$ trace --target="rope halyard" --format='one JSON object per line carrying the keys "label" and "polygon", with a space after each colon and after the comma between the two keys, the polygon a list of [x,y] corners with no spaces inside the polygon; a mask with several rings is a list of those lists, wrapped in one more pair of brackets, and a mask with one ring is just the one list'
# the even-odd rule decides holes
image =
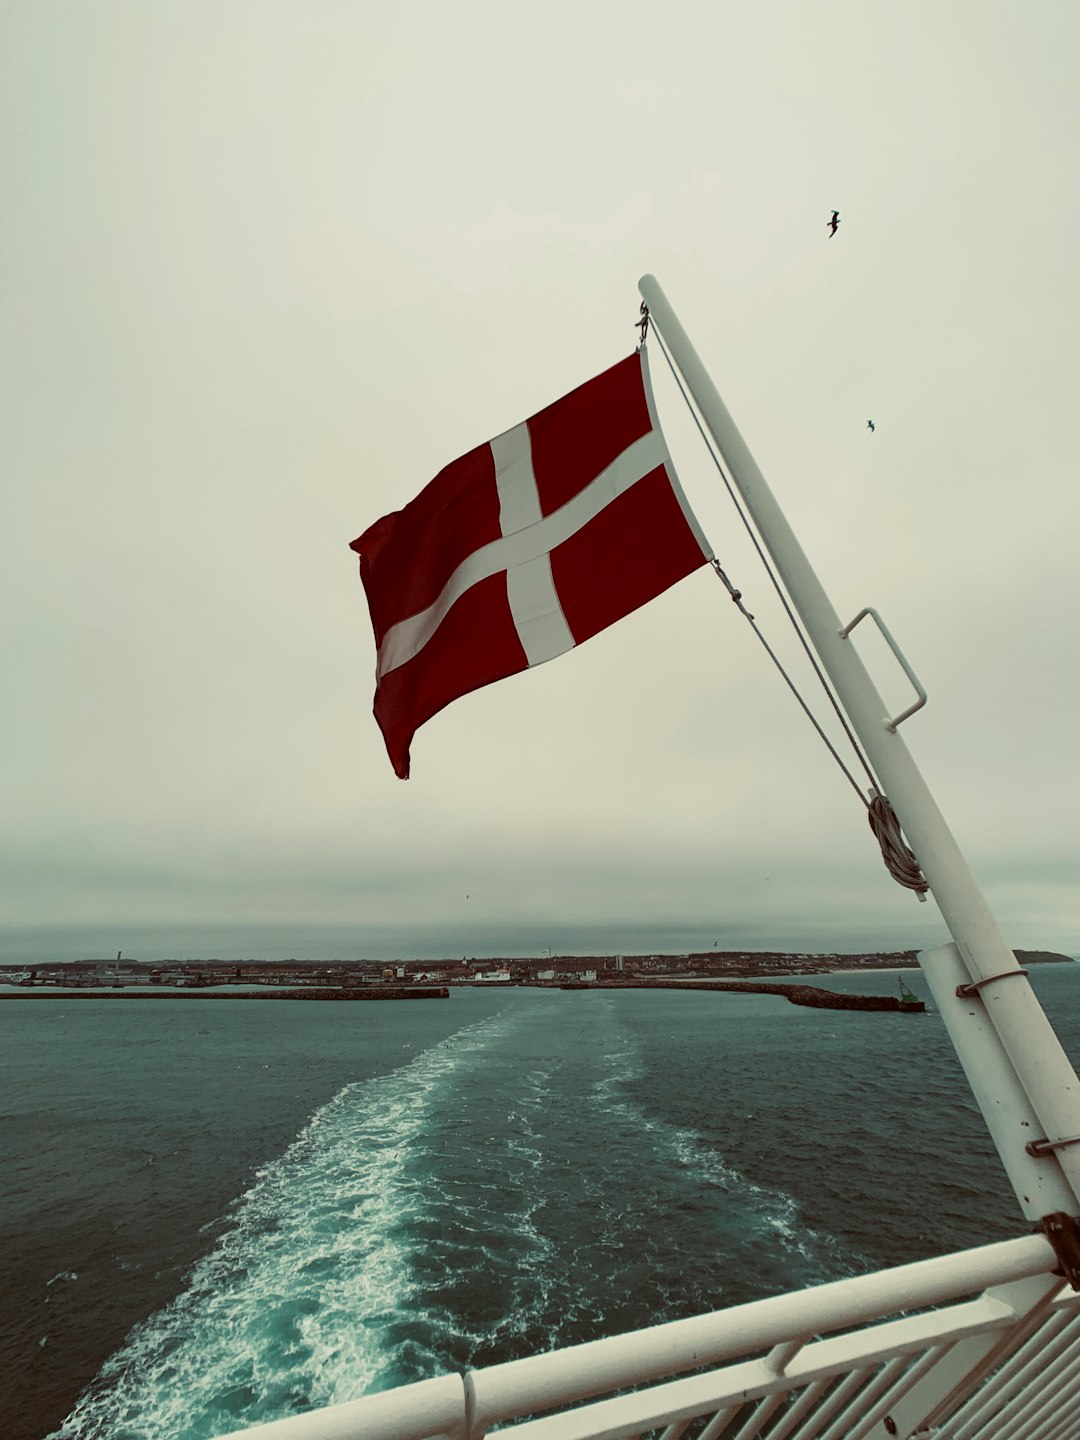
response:
{"label": "rope halyard", "polygon": [[857,781],[832,743],[784,667],[781,661],[765,638],[752,613],[748,611],[742,601],[742,592],[735,588],[717,560],[713,558],[709,563],[727,588],[731,598],[750,625],[766,652],[770,657],[806,715],[864,805],[868,804]]}
{"label": "rope halyard", "polygon": [[[898,884],[913,891],[920,902],[925,902],[929,886],[914,854],[903,840],[899,821],[891,804],[880,788],[866,756],[858,742],[767,557],[706,430],[701,421],[659,332],[656,340],[699,433],[804,650],[870,783],[869,801],[761,631],[755,619],[742,602],[742,592],[735,587],[715,557],[709,562],[777,668],[820,737],[867,809],[870,826],[878,840],[886,867]],[[643,345],[648,325],[648,308],[643,300],[641,307],[641,332]]]}
{"label": "rope halyard", "polygon": [[[745,511],[684,386],[660,334],[656,331],[656,340],[697,429],[769,578],[809,661],[871,785],[876,787],[877,781],[822,670]],[[863,804],[867,803],[859,790]],[[798,693],[790,680],[791,689]],[[805,702],[801,702],[809,715]]]}

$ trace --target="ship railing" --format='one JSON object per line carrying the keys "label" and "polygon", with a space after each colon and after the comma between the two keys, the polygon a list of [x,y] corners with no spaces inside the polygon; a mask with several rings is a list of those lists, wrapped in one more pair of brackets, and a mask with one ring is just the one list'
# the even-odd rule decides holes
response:
{"label": "ship railing", "polygon": [[236,1432],[225,1440],[474,1440],[497,1433],[501,1440],[792,1440],[1035,1440],[1076,1440],[1080,1435],[1080,1296],[1064,1283],[1051,1245],[1041,1233],[871,1273],[501,1364],[435,1378]]}

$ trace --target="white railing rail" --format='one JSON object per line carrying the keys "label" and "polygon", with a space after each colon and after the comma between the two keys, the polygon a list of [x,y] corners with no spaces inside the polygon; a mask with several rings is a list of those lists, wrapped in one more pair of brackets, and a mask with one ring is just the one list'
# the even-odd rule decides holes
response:
{"label": "white railing rail", "polygon": [[905,1440],[919,1431],[940,1440],[1073,1440],[1080,1435],[1080,1299],[1054,1271],[1057,1261],[1046,1237],[1034,1235],[849,1279],[478,1370],[433,1379],[234,1433],[228,1440],[479,1440],[493,1432],[518,1440],[701,1440]]}

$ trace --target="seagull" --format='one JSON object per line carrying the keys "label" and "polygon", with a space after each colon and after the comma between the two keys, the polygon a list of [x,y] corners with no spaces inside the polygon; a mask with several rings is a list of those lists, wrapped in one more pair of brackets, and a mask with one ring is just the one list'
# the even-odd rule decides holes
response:
{"label": "seagull", "polygon": [[830,238],[834,237],[840,222],[838,210],[832,210],[831,218],[826,227],[830,229]]}
{"label": "seagull", "polygon": [[874,422],[871,420],[867,420],[867,427],[872,433],[876,431],[876,427]]}

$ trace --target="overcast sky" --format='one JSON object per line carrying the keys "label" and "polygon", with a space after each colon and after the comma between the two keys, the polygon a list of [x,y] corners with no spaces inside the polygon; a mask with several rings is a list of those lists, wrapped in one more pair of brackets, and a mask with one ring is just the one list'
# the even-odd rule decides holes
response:
{"label": "overcast sky", "polygon": [[[1079,9],[1053,0],[781,0],[464,0],[403,4],[337,0],[9,0],[0,7],[0,482],[4,486],[2,956],[87,953],[413,956],[705,948],[878,949],[940,943],[943,920],[889,879],[856,798],[707,569],[572,653],[456,702],[417,733],[410,782],[395,780],[373,719],[374,645],[350,540],[463,452],[520,421],[634,349],[638,275],[657,273],[842,616],[878,606],[931,694],[904,734],[1011,943],[1080,953],[1077,708],[1080,684],[1077,448]],[[659,410],[684,487],[716,551],[785,656],[793,654],[759,568],[653,348]],[[900,709],[909,690],[865,639],[860,644]]]}

